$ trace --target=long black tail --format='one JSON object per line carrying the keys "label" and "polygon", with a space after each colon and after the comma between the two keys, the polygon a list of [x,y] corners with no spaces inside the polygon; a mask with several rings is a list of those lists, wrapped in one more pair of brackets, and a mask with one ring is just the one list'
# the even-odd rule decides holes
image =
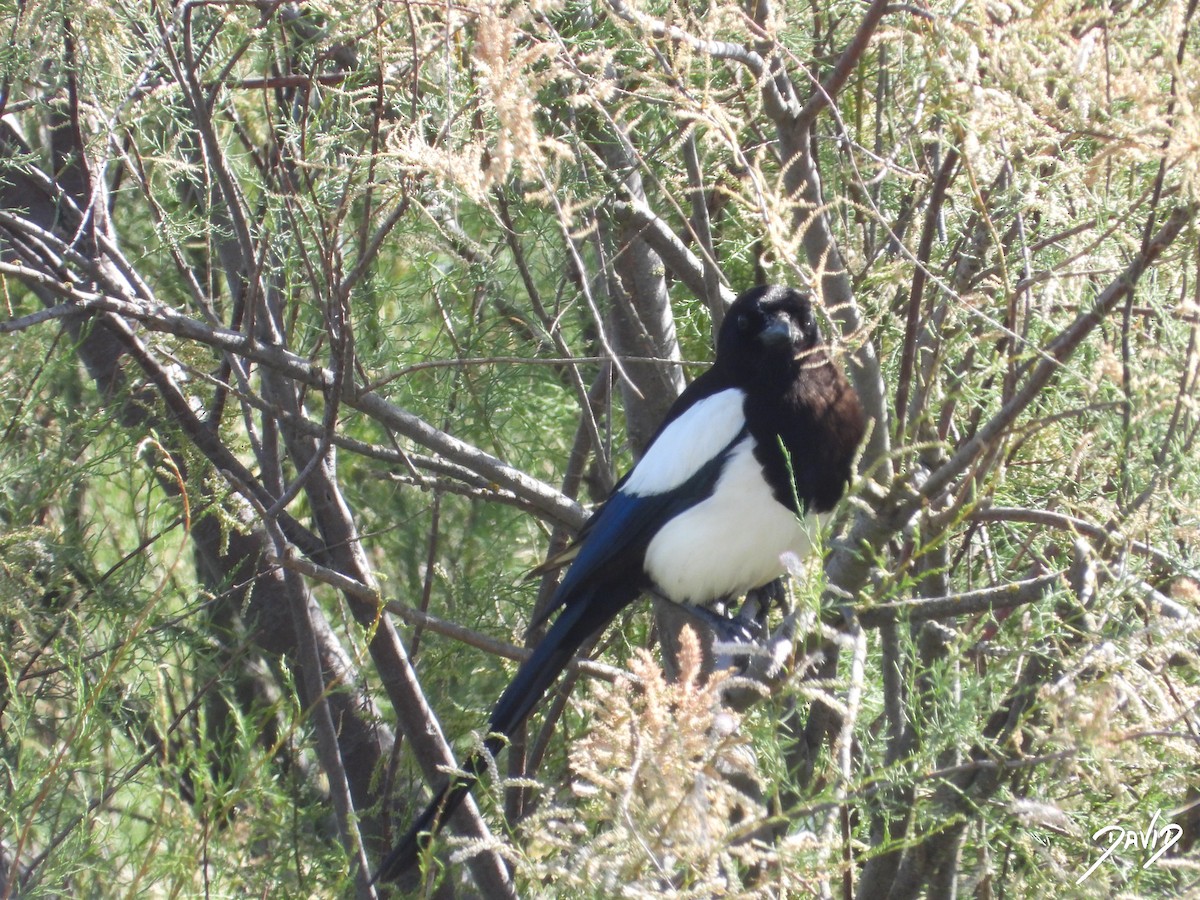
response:
{"label": "long black tail", "polygon": [[[493,756],[501,750],[506,740],[527,717],[588,638],[604,629],[620,610],[637,597],[637,590],[630,588],[613,590],[611,585],[601,598],[594,589],[574,598],[562,611],[533,653],[519,668],[512,681],[498,700],[489,722],[489,734],[484,745],[486,753]],[[476,752],[463,764],[463,773],[451,779],[416,820],[408,832],[381,863],[374,880],[395,881],[415,870],[422,850],[461,804],[486,767],[486,757]]]}

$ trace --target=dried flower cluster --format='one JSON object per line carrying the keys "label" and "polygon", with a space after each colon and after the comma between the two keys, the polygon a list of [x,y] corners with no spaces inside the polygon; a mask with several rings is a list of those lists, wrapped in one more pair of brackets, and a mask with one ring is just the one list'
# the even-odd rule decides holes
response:
{"label": "dried flower cluster", "polygon": [[750,835],[763,824],[760,804],[734,785],[756,785],[753,758],[738,717],[720,706],[726,674],[702,678],[700,645],[693,631],[683,632],[678,681],[668,682],[658,664],[643,650],[631,666],[641,685],[625,680],[595,688],[585,705],[590,717],[588,734],[572,746],[571,762],[576,809],[562,818],[581,817],[595,833],[573,834],[559,822],[537,826],[538,839],[548,843],[531,851],[539,874],[554,881],[556,887],[587,888],[589,896],[632,897],[655,896],[674,897],[727,896],[741,893],[741,876],[747,857],[756,853],[749,845]]}

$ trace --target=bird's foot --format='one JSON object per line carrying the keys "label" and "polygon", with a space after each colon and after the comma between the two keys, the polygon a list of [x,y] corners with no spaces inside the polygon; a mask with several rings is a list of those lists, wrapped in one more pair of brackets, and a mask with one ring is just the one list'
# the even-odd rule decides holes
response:
{"label": "bird's foot", "polygon": [[703,626],[714,633],[717,642],[729,645],[751,645],[756,643],[761,632],[759,625],[753,618],[733,617],[727,616],[708,608],[687,603],[677,605],[687,614]]}

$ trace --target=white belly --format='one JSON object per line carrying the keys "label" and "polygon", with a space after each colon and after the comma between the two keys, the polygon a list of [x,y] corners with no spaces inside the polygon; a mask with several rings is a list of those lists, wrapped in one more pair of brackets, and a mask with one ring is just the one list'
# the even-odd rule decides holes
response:
{"label": "white belly", "polygon": [[666,597],[677,602],[705,603],[742,594],[749,589],[763,585],[784,574],[783,553],[792,552],[803,558],[811,547],[810,528],[818,527],[813,519],[806,524],[774,498],[753,455],[754,439],[747,436],[733,451],[713,495],[671,520],[651,540],[645,556],[645,570]]}

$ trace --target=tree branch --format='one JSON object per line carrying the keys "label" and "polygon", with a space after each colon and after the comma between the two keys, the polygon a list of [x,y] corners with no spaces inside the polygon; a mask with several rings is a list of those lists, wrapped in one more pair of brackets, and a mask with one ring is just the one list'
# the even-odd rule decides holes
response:
{"label": "tree branch", "polygon": [[864,15],[853,38],[843,51],[833,69],[821,84],[814,86],[809,98],[798,115],[798,120],[806,125],[812,122],[822,110],[832,105],[851,73],[861,60],[884,14],[889,11],[889,0],[873,0]]}
{"label": "tree branch", "polygon": [[974,591],[963,592],[935,598],[917,598],[867,606],[857,611],[856,615],[863,627],[874,628],[895,622],[919,622],[975,614],[1037,602],[1055,585],[1062,580],[1064,572],[1055,573]]}
{"label": "tree branch", "polygon": [[905,519],[916,512],[923,504],[948,488],[951,482],[969,468],[993,443],[1001,437],[1055,376],[1083,341],[1116,307],[1133,288],[1142,275],[1173,242],[1196,214],[1196,206],[1189,204],[1175,208],[1145,248],[1120,275],[1099,294],[1093,307],[1080,315],[1045,347],[1036,360],[1025,367],[1027,373],[1009,401],[967,442],[958,449],[952,457],[923,483],[914,497],[906,502],[900,516]]}

